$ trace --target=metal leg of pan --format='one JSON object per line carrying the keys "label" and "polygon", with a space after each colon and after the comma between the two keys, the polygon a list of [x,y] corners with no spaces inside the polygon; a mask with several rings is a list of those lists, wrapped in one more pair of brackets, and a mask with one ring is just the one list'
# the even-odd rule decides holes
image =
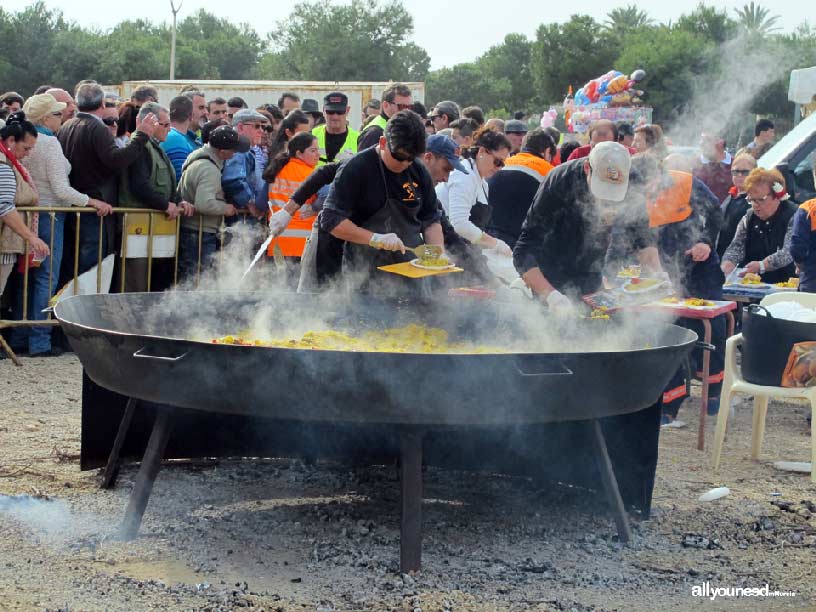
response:
{"label": "metal leg of pan", "polygon": [[0,350],[6,353],[11,360],[15,366],[19,367],[23,366],[19,359],[15,353],[7,343],[4,338],[0,334]]}
{"label": "metal leg of pan", "polygon": [[120,423],[118,431],[100,482],[100,488],[105,489],[109,489],[115,486],[119,471],[120,466],[119,462],[120,454],[134,415],[137,403],[137,399],[129,398],[122,420]]}
{"label": "metal leg of pan", "polygon": [[406,430],[401,432],[401,463],[400,467],[401,479],[401,525],[400,548],[400,564],[402,573],[421,570],[422,538],[422,433],[414,430]]}
{"label": "metal leg of pan", "polygon": [[162,408],[158,413],[136,480],[134,487],[131,493],[120,533],[122,539],[128,540],[136,537],[140,527],[143,515],[148,503],[156,477],[159,471],[161,463],[169,438],[172,426],[172,419],[170,413]]}
{"label": "metal leg of pan", "polygon": [[625,544],[629,542],[632,536],[627,514],[620,493],[618,485],[608,453],[600,422],[592,419],[590,426],[592,430],[591,435],[596,462],[609,505],[613,515],[621,542]]}

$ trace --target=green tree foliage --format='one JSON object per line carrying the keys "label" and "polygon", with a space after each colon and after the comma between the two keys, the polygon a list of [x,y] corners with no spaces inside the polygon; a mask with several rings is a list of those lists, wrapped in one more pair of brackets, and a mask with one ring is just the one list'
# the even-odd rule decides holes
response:
{"label": "green tree foliage", "polygon": [[666,26],[644,30],[626,40],[625,48],[616,62],[616,68],[628,74],[639,68],[645,69],[649,79],[642,84],[646,90],[648,103],[655,108],[653,120],[658,123],[664,123],[680,116],[694,96],[696,78],[705,70],[712,44],[702,37],[683,30],[674,30]]}
{"label": "green tree foliage", "polygon": [[513,111],[526,109],[530,110],[536,98],[536,93],[531,74],[530,57],[532,49],[532,42],[521,34],[511,34],[506,36],[502,43],[492,47],[475,61],[459,64],[451,68],[444,68],[429,73],[426,79],[426,99],[430,105],[445,99],[455,99],[461,106],[478,105],[487,110],[509,109]]}
{"label": "green tree foliage", "polygon": [[[202,9],[193,15],[181,21],[178,27],[177,51],[186,48],[189,52],[207,60],[207,77],[238,80],[251,78],[264,46],[262,39],[248,24],[235,25],[226,19],[218,18]],[[185,70],[193,69],[187,76],[179,70],[179,78],[202,78],[189,62],[182,65]],[[164,36],[167,41],[165,57],[169,57],[169,46],[170,32],[166,28]]]}
{"label": "green tree foliage", "polygon": [[531,54],[531,68],[534,84],[542,101],[556,102],[563,99],[570,84],[576,90],[589,80],[607,72],[611,69],[619,50],[619,43],[605,28],[591,17],[586,15],[573,15],[566,24],[548,24],[539,26]]}
{"label": "green tree foliage", "polygon": [[409,40],[413,32],[413,18],[401,3],[382,4],[354,0],[348,5],[338,5],[325,0],[316,2],[297,4],[291,13],[269,37],[271,52],[262,59],[256,71],[259,78],[281,80],[373,80],[377,81],[400,80],[423,80],[431,63],[427,53]]}
{"label": "green tree foliage", "polygon": [[[816,31],[805,25],[792,33],[779,33],[777,16],[753,1],[732,12],[703,3],[673,23],[659,24],[635,3],[611,10],[602,24],[588,15],[574,15],[564,23],[541,23],[533,39],[513,33],[472,61],[432,71],[427,53],[413,42],[414,21],[402,2],[309,0],[294,4],[272,33],[260,35],[249,25],[232,23],[201,10],[182,17],[178,27],[176,75],[184,79],[425,80],[427,103],[451,98],[463,105],[477,104],[501,116],[517,110],[536,112],[562,100],[570,84],[574,89],[614,68],[626,72],[643,67],[649,76],[640,86],[646,91],[644,101],[654,107],[654,119],[676,132],[681,125],[700,126],[693,121],[711,116],[721,123],[750,123],[750,113],[790,118],[793,106],[786,100],[789,70],[816,65]],[[108,31],[83,28],[41,1],[15,12],[0,8],[0,91],[16,90],[26,96],[43,83],[71,89],[81,79],[92,78],[109,85],[128,80],[168,78],[170,33],[168,24],[127,19]]]}
{"label": "green tree foliage", "polygon": [[745,5],[741,8],[734,10],[737,13],[739,26],[751,34],[757,34],[763,37],[767,36],[779,30],[776,24],[779,20],[779,16],[771,16],[769,10],[751,1],[750,3]]}
{"label": "green tree foliage", "polygon": [[607,20],[604,24],[612,36],[622,39],[628,35],[641,29],[652,27],[654,23],[653,19],[644,11],[640,10],[637,5],[629,5],[625,7],[614,9],[607,14]]}
{"label": "green tree foliage", "polygon": [[737,23],[729,17],[725,10],[719,10],[714,7],[705,5],[701,3],[691,14],[682,16],[678,21],[675,29],[697,35],[708,41],[719,44],[724,43],[735,36],[737,31]]}
{"label": "green tree foliage", "polygon": [[455,100],[462,107],[473,105],[478,105],[487,110],[500,108],[503,101],[509,99],[512,94],[512,82],[507,78],[492,79],[484,73],[478,62],[470,62],[431,72],[426,81],[426,99],[429,108],[437,102],[448,99]]}

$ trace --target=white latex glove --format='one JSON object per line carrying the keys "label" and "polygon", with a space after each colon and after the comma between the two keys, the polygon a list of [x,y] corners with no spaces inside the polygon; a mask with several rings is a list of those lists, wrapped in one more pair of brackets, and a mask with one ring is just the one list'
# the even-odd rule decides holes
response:
{"label": "white latex glove", "polygon": [[513,250],[503,241],[499,239],[496,239],[496,244],[491,250],[495,251],[499,255],[505,257],[513,257]]}
{"label": "white latex glove", "polygon": [[369,246],[378,249],[390,251],[400,251],[405,254],[405,247],[402,241],[395,233],[381,234],[374,233],[369,243]]}
{"label": "white latex glove", "polygon": [[291,220],[292,216],[283,208],[272,215],[269,221],[269,229],[271,234],[276,237],[280,235],[286,228]]}
{"label": "white latex glove", "polygon": [[557,290],[553,290],[546,297],[545,302],[552,313],[562,315],[569,315],[575,312],[575,308],[572,302],[563,294]]}
{"label": "white latex glove", "polygon": [[533,294],[530,288],[526,284],[522,278],[518,278],[510,283],[509,288],[512,290],[520,293],[529,299],[533,299]]}

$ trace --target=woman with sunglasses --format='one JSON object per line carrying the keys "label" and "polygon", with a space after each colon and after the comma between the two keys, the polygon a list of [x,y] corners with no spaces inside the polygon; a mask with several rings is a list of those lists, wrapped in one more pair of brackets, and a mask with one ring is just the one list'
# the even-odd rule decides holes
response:
{"label": "woman with sunglasses", "polygon": [[451,173],[447,183],[440,183],[435,190],[456,232],[471,243],[480,247],[494,250],[499,254],[508,257],[512,256],[512,250],[505,242],[490,235],[484,231],[490,219],[491,211],[488,198],[488,180],[492,177],[503,167],[511,149],[511,143],[504,134],[482,127],[473,135],[473,145],[462,151],[466,173],[456,169]]}
{"label": "woman with sunglasses", "polygon": [[733,186],[729,189],[728,196],[722,203],[721,208],[724,216],[722,228],[719,235],[717,245],[717,252],[721,260],[734,237],[739,223],[751,207],[747,200],[747,195],[744,188],[745,181],[750,172],[757,167],[757,160],[749,153],[744,153],[737,156],[732,162],[731,171]]}
{"label": "woman with sunglasses", "polygon": [[797,209],[796,205],[789,200],[782,174],[775,169],[754,168],[745,180],[744,187],[751,208],[739,223],[733,240],[723,256],[722,268],[727,277],[737,268],[742,268],[741,275],[751,273],[760,275],[762,282],[769,284],[786,281],[795,274],[795,265],[790,251],[793,227],[793,219]]}

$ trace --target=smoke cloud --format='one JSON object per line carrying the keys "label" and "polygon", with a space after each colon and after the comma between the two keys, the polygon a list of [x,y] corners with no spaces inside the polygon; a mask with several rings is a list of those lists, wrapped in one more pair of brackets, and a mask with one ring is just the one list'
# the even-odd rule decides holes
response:
{"label": "smoke cloud", "polygon": [[793,51],[780,45],[758,39],[755,35],[742,34],[720,45],[712,57],[717,58],[708,71],[697,78],[691,101],[678,119],[671,124],[668,135],[675,144],[697,145],[701,132],[723,135],[730,129],[745,127],[746,123],[754,124],[747,112],[752,101],[766,88],[787,75],[796,65],[798,59]]}

